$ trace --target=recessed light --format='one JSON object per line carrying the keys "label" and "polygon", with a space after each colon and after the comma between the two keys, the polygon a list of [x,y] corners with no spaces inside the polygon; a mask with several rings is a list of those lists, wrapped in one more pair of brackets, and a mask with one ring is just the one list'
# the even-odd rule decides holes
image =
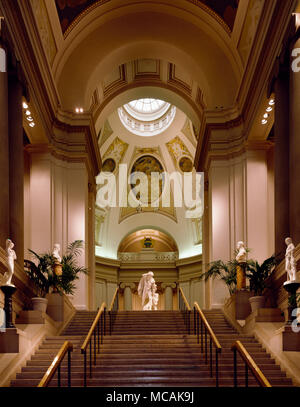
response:
{"label": "recessed light", "polygon": [[265,119],[263,119],[261,123],[264,125],[267,124],[267,120]]}
{"label": "recessed light", "polygon": [[22,102],[24,103],[22,104],[24,109],[27,109],[28,108],[28,104],[26,102]]}
{"label": "recessed light", "polygon": [[269,106],[270,104],[271,106],[275,104],[275,100],[273,99],[272,98],[269,102]]}
{"label": "recessed light", "polygon": [[75,111],[77,113],[79,113],[79,108],[76,108]]}
{"label": "recessed light", "polygon": [[266,120],[269,116],[266,112],[263,117],[264,117]]}
{"label": "recessed light", "polygon": [[28,116],[32,115],[30,114],[32,113],[28,110],[24,113]]}
{"label": "recessed light", "polygon": [[27,120],[31,122],[33,121],[33,118],[31,116],[27,116]]}
{"label": "recessed light", "polygon": [[83,113],[83,108],[80,108],[80,113]]}
{"label": "recessed light", "polygon": [[273,110],[271,106],[269,106],[266,110],[267,112],[271,112]]}
{"label": "recessed light", "polygon": [[34,127],[36,125],[34,124],[36,123],[33,122],[29,123],[30,128],[31,127]]}

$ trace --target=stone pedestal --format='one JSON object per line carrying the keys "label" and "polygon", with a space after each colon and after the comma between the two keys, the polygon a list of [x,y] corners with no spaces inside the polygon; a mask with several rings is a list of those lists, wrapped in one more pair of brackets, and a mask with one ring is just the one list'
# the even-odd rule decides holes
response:
{"label": "stone pedestal", "polygon": [[246,288],[246,271],[247,263],[242,262],[244,263],[239,263],[239,265],[237,267],[237,289],[238,291],[243,290]]}
{"label": "stone pedestal", "polygon": [[15,323],[18,324],[44,324],[45,322],[43,315],[44,314],[40,311],[28,310],[24,311],[20,311],[16,319]]}
{"label": "stone pedestal", "polygon": [[300,286],[300,282],[296,281],[288,281],[283,284],[284,289],[288,292],[289,296],[288,318],[288,320],[287,324],[289,325],[293,323],[292,322],[296,317],[297,316],[292,316],[292,313],[293,309],[297,308],[297,306],[296,293]]}
{"label": "stone pedestal", "polygon": [[9,328],[4,332],[0,333],[0,353],[19,353],[19,335],[16,328]]}
{"label": "stone pedestal", "polygon": [[285,351],[295,351],[299,352],[300,350],[300,332],[294,332],[291,325],[286,325],[283,332],[282,333],[282,346],[283,346],[282,350]]}
{"label": "stone pedestal", "polygon": [[64,299],[63,295],[62,295],[57,292],[54,292],[50,294],[48,298],[47,313],[54,321],[60,322],[64,321]]}
{"label": "stone pedestal", "polygon": [[4,308],[6,316],[6,328],[15,328],[15,327],[12,321],[13,312],[12,305],[12,296],[15,292],[16,291],[16,287],[14,286],[7,286],[5,285],[0,287],[5,296],[5,301]]}
{"label": "stone pedestal", "polygon": [[251,308],[249,300],[251,293],[245,290],[241,290],[236,292],[236,297],[235,302],[236,308],[235,313],[236,311],[236,320],[245,320],[251,313]]}

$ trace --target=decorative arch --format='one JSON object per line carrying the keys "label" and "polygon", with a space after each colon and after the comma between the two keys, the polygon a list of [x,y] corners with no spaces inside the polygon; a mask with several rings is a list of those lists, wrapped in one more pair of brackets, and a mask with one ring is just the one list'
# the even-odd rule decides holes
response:
{"label": "decorative arch", "polygon": [[[53,70],[61,100],[63,109],[73,111],[75,105],[88,109],[91,97],[98,84],[112,69],[132,60],[140,58],[154,58],[168,61],[177,66],[183,66],[189,76],[200,85],[209,108],[214,108],[218,106],[229,107],[233,105],[243,68],[241,60],[235,45],[232,40],[208,13],[189,2],[189,6],[184,8],[187,4],[187,0],[181,0],[175,5],[167,0],[162,0],[162,4],[158,9],[155,2],[137,3],[131,0],[121,7],[113,8],[114,2],[108,2],[104,8],[98,7],[86,16],[72,31],[64,41],[56,56],[53,66]],[[222,75],[220,75],[220,66],[222,66]],[[180,26],[180,37],[177,33]]]}

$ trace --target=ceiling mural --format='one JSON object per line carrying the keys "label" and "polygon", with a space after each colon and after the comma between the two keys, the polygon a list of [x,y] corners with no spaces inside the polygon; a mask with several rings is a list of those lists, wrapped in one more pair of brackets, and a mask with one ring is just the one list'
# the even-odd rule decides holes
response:
{"label": "ceiling mural", "polygon": [[[65,33],[69,27],[79,15],[80,15],[91,6],[97,6],[97,3],[102,4],[110,0],[55,0],[59,18],[61,25],[63,33]],[[201,0],[201,2],[210,8],[223,19],[232,31],[234,24],[239,2],[239,0]]]}

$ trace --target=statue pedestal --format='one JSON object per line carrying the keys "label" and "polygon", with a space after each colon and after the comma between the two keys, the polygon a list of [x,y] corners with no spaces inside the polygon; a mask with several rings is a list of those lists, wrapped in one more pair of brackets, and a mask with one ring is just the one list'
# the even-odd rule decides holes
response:
{"label": "statue pedestal", "polygon": [[297,306],[296,293],[300,286],[300,282],[295,280],[296,281],[286,281],[283,285],[284,289],[288,292],[289,296],[288,318],[288,323],[286,324],[291,325],[296,316],[292,316],[292,313],[293,309],[297,308]]}
{"label": "statue pedestal", "polygon": [[0,353],[19,353],[19,335],[16,328],[7,328],[5,332],[1,332],[0,335]]}
{"label": "statue pedestal", "polygon": [[245,320],[251,313],[251,308],[250,304],[249,299],[251,295],[249,291],[243,290],[241,290],[236,292],[235,303],[235,312],[236,320]]}
{"label": "statue pedestal", "polygon": [[15,292],[16,291],[16,287],[14,286],[5,285],[0,287],[5,296],[5,301],[4,308],[6,316],[6,328],[15,328],[15,327],[12,321],[13,310],[12,307],[12,296]]}
{"label": "statue pedestal", "polygon": [[54,321],[60,322],[64,321],[64,296],[57,292],[52,292],[49,296],[48,300],[47,313]]}
{"label": "statue pedestal", "polygon": [[246,273],[247,263],[245,262],[241,262],[237,267],[237,291],[243,290],[246,289]]}
{"label": "statue pedestal", "polygon": [[291,325],[286,325],[282,333],[282,350],[285,351],[295,351],[299,352],[300,350],[300,337],[299,332],[294,332]]}

